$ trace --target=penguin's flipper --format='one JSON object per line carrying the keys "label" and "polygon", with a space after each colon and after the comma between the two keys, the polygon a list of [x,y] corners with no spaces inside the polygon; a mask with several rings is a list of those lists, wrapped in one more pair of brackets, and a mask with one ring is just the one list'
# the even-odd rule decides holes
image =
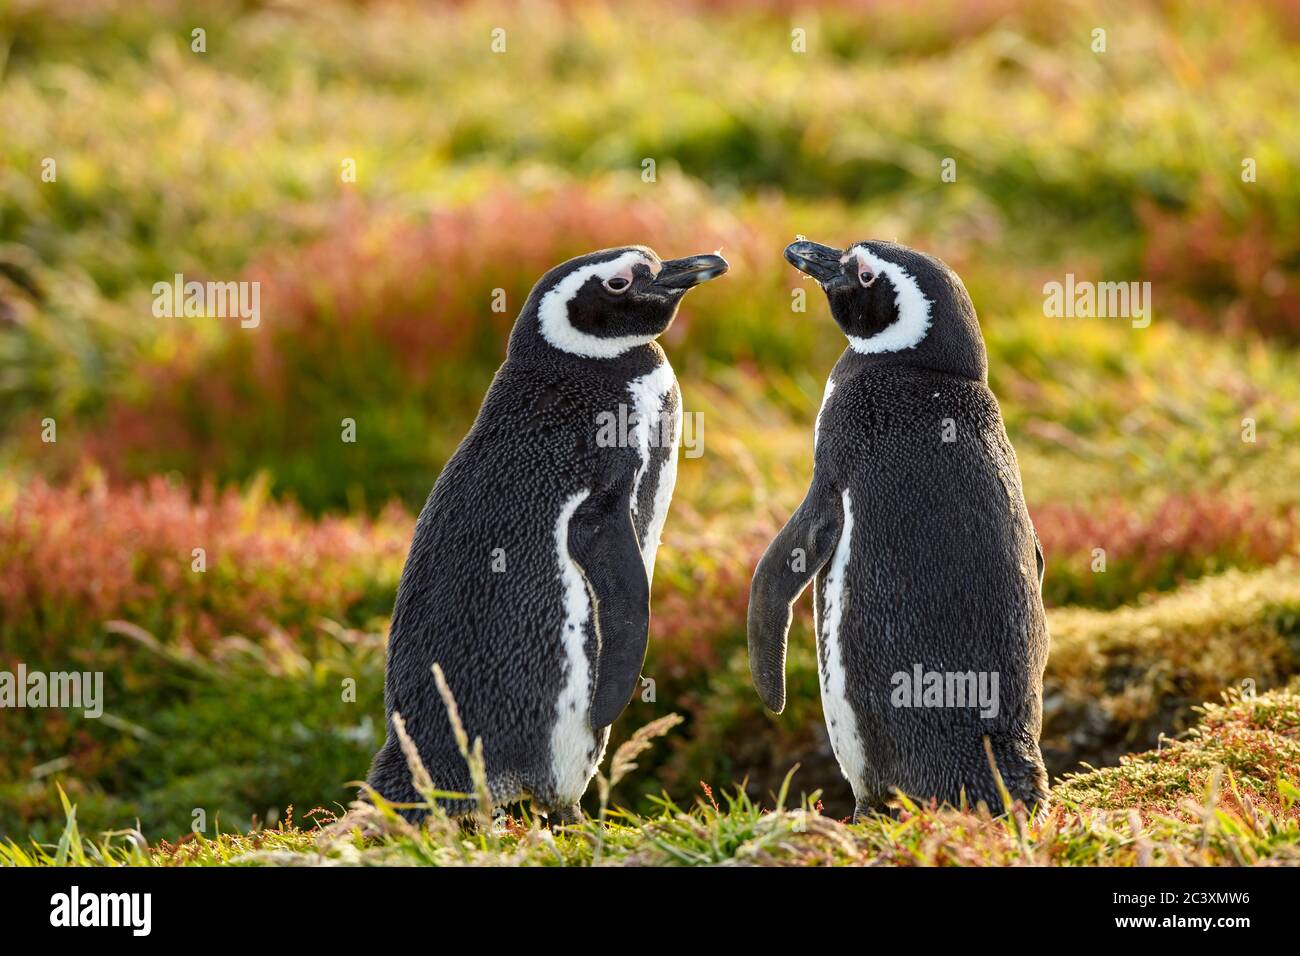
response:
{"label": "penguin's flipper", "polygon": [[590,713],[591,728],[598,730],[610,725],[626,707],[636,687],[647,650],[650,594],[646,570],[628,507],[628,489],[615,488],[604,494],[590,496],[575,512],[569,528],[569,551],[583,572],[595,600],[596,621],[600,638],[600,653],[596,668],[596,686]]}
{"label": "penguin's flipper", "polygon": [[844,522],[839,497],[829,485],[815,481],[807,497],[769,546],[758,565],[751,586],[747,625],[749,657],[752,677],[759,696],[768,709],[780,714],[785,704],[785,666],[787,637],[792,615],[792,605],[833,554]]}

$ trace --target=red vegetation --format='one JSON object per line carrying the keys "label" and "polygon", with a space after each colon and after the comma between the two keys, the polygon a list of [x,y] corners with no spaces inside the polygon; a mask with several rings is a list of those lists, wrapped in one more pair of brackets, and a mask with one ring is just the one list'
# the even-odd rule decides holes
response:
{"label": "red vegetation", "polygon": [[[132,398],[114,401],[87,450],[117,477],[136,477],[162,470],[179,470],[188,477],[242,478],[264,468],[311,509],[344,505],[339,486],[356,484],[381,501],[395,494],[416,505],[452,440],[439,429],[464,429],[493,370],[502,360],[508,332],[533,283],[548,269],[573,256],[612,246],[646,242],[666,257],[724,248],[730,260],[768,258],[774,240],[762,242],[748,225],[716,210],[676,216],[672,200],[661,203],[566,186],[540,195],[497,193],[460,207],[435,210],[423,222],[378,218],[359,205],[345,205],[327,237],[300,250],[263,257],[245,276],[261,282],[261,325],[244,330],[233,324],[214,346],[197,335],[182,334],[178,354],[144,360]],[[339,417],[360,419],[365,412],[366,438],[348,457],[338,453]],[[686,336],[692,319],[688,302],[668,338]],[[432,443],[412,442],[412,434],[433,434]]]}
{"label": "red vegetation", "polygon": [[[327,518],[316,522],[304,519],[294,507],[208,487],[195,496],[159,477],[131,488],[113,489],[101,480],[84,479],[79,486],[56,488],[38,480],[18,490],[12,504],[0,508],[0,635],[9,649],[51,653],[45,659],[57,662],[68,647],[102,631],[103,621],[124,617],[164,639],[199,645],[233,632],[255,637],[274,632],[294,633],[321,617],[344,619],[363,602],[375,603],[372,612],[386,614],[409,539],[411,520],[394,509],[375,520]],[[206,571],[195,571],[195,548],[203,548]]]}
{"label": "red vegetation", "polygon": [[1179,320],[1192,325],[1239,334],[1249,331],[1300,339],[1300,246],[1292,228],[1279,221],[1280,210],[1255,207],[1239,215],[1230,215],[1212,184],[1201,191],[1191,209],[1167,210],[1146,200],[1137,208],[1147,237],[1142,270]]}
{"label": "red vegetation", "polygon": [[[1047,563],[1044,597],[1049,605],[1080,604],[1108,607],[1131,601],[1141,592],[1174,588],[1183,581],[1232,566],[1246,568],[1270,564],[1295,550],[1300,541],[1300,513],[1295,508],[1271,512],[1245,500],[1233,500],[1202,494],[1169,496],[1152,512],[1142,512],[1123,500],[1084,506],[1046,504],[1032,509]],[[1105,573],[1094,572],[1094,549],[1105,549]]]}

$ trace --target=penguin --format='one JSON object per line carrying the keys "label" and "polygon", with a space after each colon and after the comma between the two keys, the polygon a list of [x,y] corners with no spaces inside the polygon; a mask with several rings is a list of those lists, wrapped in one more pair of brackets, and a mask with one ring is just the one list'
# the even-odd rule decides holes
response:
{"label": "penguin", "polygon": [[785,706],[785,658],[793,603],[812,580],[821,697],[832,750],[855,796],[854,820],[889,809],[898,791],[914,800],[1004,809],[989,755],[1012,798],[1045,810],[1049,790],[1041,752],[1042,680],[1049,644],[1041,593],[1045,560],[1024,499],[1017,460],[987,378],[988,361],[975,310],[961,279],[938,258],[891,242],[865,241],[841,250],[800,239],[785,248],[785,259],[820,284],[848,346],[833,368],[814,427],[813,476],[805,499],[765,551],[752,579],[746,625],[752,679],[764,706],[779,714]]}
{"label": "penguin", "polygon": [[[386,741],[373,760],[367,783],[387,800],[407,804],[420,802],[392,722],[398,712],[437,790],[472,797],[439,799],[448,814],[461,817],[474,809],[473,786],[431,671],[439,663],[470,739],[481,738],[488,788],[494,807],[527,800],[553,823],[580,820],[579,801],[603,756],[610,727],[635,690],[647,647],[650,582],[675,480],[681,424],[680,391],[672,368],[656,339],[670,326],[686,291],[727,271],[728,263],[716,253],[664,261],[646,246],[627,246],[580,255],[550,270],[535,284],[514,323],[506,353],[467,435],[440,474],[417,520],[391,618],[385,683]],[[406,808],[403,815],[418,821],[428,810]]]}

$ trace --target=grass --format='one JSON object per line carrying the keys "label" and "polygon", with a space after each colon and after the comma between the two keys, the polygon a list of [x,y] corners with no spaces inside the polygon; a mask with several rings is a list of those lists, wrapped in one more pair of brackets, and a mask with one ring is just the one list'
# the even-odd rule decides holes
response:
{"label": "grass", "polygon": [[1190,706],[1228,687],[1259,689],[1281,685],[1300,670],[1300,582],[1294,562],[1285,562],[1254,574],[1230,571],[1144,605],[1124,608],[1107,614],[1072,607],[1051,613],[1052,648],[1048,671],[1050,688],[1045,694],[1044,746],[1050,750],[1058,748],[1095,762],[1113,762],[1136,742],[1149,743],[1160,731],[1179,732],[1187,728]]}
{"label": "grass", "polygon": [[[816,792],[792,798],[793,769],[765,807],[738,790],[723,793],[720,801],[709,786],[687,807],[661,796],[648,814],[616,810],[573,826],[547,830],[532,816],[500,816],[488,826],[467,827],[435,814],[424,827],[412,827],[381,800],[357,806],[342,818],[313,810],[317,826],[303,830],[292,821],[246,834],[191,835],[180,841],[149,844],[138,831],[117,831],[94,839],[81,836],[74,806],[64,798],[65,826],[56,844],[0,844],[0,864],[19,866],[214,866],[462,865],[553,866],[733,865],[752,866],[1256,865],[1300,863],[1300,695],[1279,690],[1252,699],[1230,694],[1224,703],[1205,705],[1201,722],[1186,738],[1126,759],[1119,767],[1072,775],[1058,784],[1050,811],[1034,817],[1020,804],[991,808],[924,807],[900,798],[897,819],[878,817],[854,826],[821,814]],[[611,759],[613,787],[636,765],[628,764],[666,728],[663,723],[630,740]]]}

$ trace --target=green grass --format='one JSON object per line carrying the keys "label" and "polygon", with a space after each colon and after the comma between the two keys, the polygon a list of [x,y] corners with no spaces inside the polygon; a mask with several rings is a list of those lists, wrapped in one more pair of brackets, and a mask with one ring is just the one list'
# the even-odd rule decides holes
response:
{"label": "green grass", "polygon": [[[651,812],[605,811],[581,824],[549,830],[531,815],[505,816],[480,826],[460,824],[436,814],[421,828],[406,824],[384,801],[358,805],[342,818],[317,813],[319,826],[302,830],[292,821],[246,834],[192,835],[180,841],[152,844],[130,829],[90,838],[82,835],[74,806],[64,797],[65,826],[56,843],[0,844],[0,863],[15,866],[141,866],[492,865],[515,866],[664,865],[824,866],[845,865],[959,866],[1028,865],[1250,865],[1300,862],[1300,695],[1280,691],[1247,700],[1233,695],[1223,704],[1205,705],[1202,723],[1184,739],[1125,760],[1121,767],[1073,775],[1057,786],[1051,809],[1033,816],[1019,803],[991,808],[922,807],[900,798],[897,819],[881,816],[854,826],[821,814],[816,791],[794,799],[795,770],[763,805],[737,790],[717,796],[708,788],[688,806],[660,796]],[[613,787],[636,766],[632,762],[665,727],[661,725],[639,735],[611,758]]]}

